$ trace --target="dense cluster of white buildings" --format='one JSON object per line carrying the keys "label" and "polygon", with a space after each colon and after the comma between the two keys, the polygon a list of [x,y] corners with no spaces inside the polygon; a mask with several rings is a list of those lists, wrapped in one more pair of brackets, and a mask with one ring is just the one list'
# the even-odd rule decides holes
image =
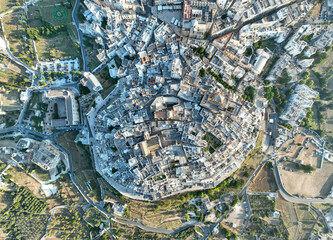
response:
{"label": "dense cluster of white buildings", "polygon": [[281,119],[287,122],[292,126],[296,126],[300,125],[303,119],[306,115],[307,113],[307,109],[312,107],[313,101],[312,99],[316,98],[319,94],[319,93],[313,90],[307,86],[305,85],[298,85],[295,89],[295,93],[291,96],[285,108],[285,111],[280,115],[280,119]]}
{"label": "dense cluster of white buildings", "polygon": [[[111,185],[124,194],[134,198],[149,200],[161,198],[185,191],[214,187],[240,167],[248,154],[254,147],[262,116],[261,110],[252,103],[245,101],[241,96],[245,88],[250,86],[255,87],[263,85],[255,79],[262,71],[272,53],[265,49],[260,49],[252,55],[253,62],[243,58],[246,47],[240,41],[234,40],[224,49],[202,40],[178,37],[169,25],[158,22],[155,16],[137,16],[133,19],[119,20],[118,27],[122,27],[132,20],[129,30],[121,31],[121,37],[115,38],[111,46],[107,40],[104,49],[109,57],[115,56],[121,60],[121,65],[117,67],[118,71],[114,72],[115,66],[109,66],[110,72],[119,79],[117,86],[121,86],[119,98],[109,104],[97,114],[93,131],[93,151],[97,170]],[[116,23],[111,16],[106,15],[108,24],[107,30],[102,30],[104,39],[120,34],[116,28],[108,28]],[[100,6],[89,7],[93,3],[86,0],[89,10],[98,9],[103,12],[109,11],[121,13],[125,10],[107,10]],[[205,11],[211,7],[189,0],[188,4],[195,8],[203,7]],[[96,25],[101,26],[101,22],[93,18]],[[98,37],[98,31],[92,32]]]}
{"label": "dense cluster of white buildings", "polygon": [[[87,9],[84,14],[87,20],[79,26],[85,34],[95,37],[95,41],[101,46],[98,50],[101,62],[112,59],[108,65],[110,77],[118,79],[117,90],[120,97],[97,112],[95,122],[90,126],[93,138],[86,141],[93,143],[93,151],[97,170],[111,185],[124,194],[134,198],[149,200],[158,199],[184,191],[214,187],[237,169],[254,146],[260,122],[263,118],[262,109],[267,104],[266,100],[256,94],[253,103],[244,100],[243,93],[249,89],[264,89],[263,80],[276,81],[285,69],[293,81],[298,81],[299,77],[313,62],[312,56],[317,50],[330,44],[330,30],[326,25],[303,25],[290,37],[284,47],[284,52],[271,68],[264,80],[260,77],[276,52],[266,47],[254,47],[254,43],[264,39],[271,39],[272,43],[282,43],[291,32],[289,27],[306,15],[313,8],[313,3],[309,1],[298,3],[271,1],[224,1],[162,0],[154,1],[157,13],[166,13],[181,10],[182,19],[175,25],[158,20],[159,15],[140,15],[133,11],[135,2],[117,1],[113,4],[84,0]],[[299,85],[295,91],[280,118],[293,125],[299,125],[318,93],[304,85]],[[95,106],[91,106],[89,99],[98,98],[100,90],[96,90],[81,99],[84,111],[90,116],[94,116]],[[267,13],[271,13],[266,17],[240,28],[239,35],[235,38],[230,30],[245,21],[252,20]],[[87,73],[82,83],[91,89],[95,86],[102,87],[92,74]],[[222,36],[212,41],[203,41],[208,32]],[[294,56],[302,53],[306,57],[295,60]],[[227,12],[215,20],[215,13]],[[311,36],[311,41],[304,41],[304,36]]]}

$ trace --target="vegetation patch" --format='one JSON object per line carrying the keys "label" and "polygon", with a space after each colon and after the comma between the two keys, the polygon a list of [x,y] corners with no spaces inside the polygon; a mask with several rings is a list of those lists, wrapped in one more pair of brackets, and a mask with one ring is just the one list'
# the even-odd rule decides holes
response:
{"label": "vegetation patch", "polygon": [[5,211],[1,213],[0,224],[4,230],[8,235],[12,239],[28,239],[30,240],[39,239],[44,233],[49,215],[47,214],[43,214],[47,208],[47,203],[39,199],[31,192],[27,188],[15,185],[16,190],[10,194],[15,196],[14,197],[10,208]]}

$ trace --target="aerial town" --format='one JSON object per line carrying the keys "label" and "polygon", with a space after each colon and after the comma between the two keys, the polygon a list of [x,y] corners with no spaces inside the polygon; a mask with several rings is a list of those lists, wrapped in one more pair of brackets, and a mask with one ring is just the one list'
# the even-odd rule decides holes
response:
{"label": "aerial town", "polygon": [[0,9],[0,239],[273,239],[333,239],[333,0],[275,0],[4,0]]}

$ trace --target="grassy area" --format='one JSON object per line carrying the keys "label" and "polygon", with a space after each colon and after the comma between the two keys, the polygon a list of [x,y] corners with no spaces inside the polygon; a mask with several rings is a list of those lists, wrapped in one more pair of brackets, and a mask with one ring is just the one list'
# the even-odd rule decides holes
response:
{"label": "grassy area", "polygon": [[177,197],[172,199],[167,199],[152,203],[148,202],[144,202],[132,200],[124,200],[127,202],[130,214],[130,219],[141,219],[144,224],[148,226],[169,229],[174,229],[180,227],[185,219],[184,216],[185,211],[183,207],[183,201]]}
{"label": "grassy area", "polygon": [[8,170],[7,173],[9,173],[13,176],[13,180],[17,185],[27,187],[36,197],[40,198],[42,197],[40,193],[40,183],[38,182],[33,178],[27,174],[22,170],[17,168],[12,168]]}
{"label": "grassy area", "polygon": [[83,220],[83,212],[81,208],[71,208],[67,209],[62,209],[57,212],[54,216],[51,222],[48,227],[48,236],[54,236],[56,235],[61,237],[61,239],[89,239],[89,230],[84,221]]}
{"label": "grassy area", "polygon": [[70,177],[66,174],[67,175],[62,175],[58,181],[57,180],[58,194],[57,200],[58,200],[63,204],[69,205],[78,204],[86,204],[86,202],[79,192],[75,186],[71,181]]}
{"label": "grassy area", "polygon": [[9,111],[20,110],[21,108],[21,104],[19,103],[20,99],[20,95],[18,91],[14,90],[10,91],[0,92],[0,98],[2,105],[2,110],[5,111]]}
{"label": "grassy area", "polygon": [[311,17],[316,18],[318,18],[319,17],[322,3],[317,3],[314,8],[313,8],[311,13]]}
{"label": "grassy area", "polygon": [[0,13],[6,12],[7,11],[16,6],[21,6],[26,1],[22,0],[1,0],[0,9]]}
{"label": "grassy area", "polygon": [[88,195],[93,201],[97,203],[101,201],[101,193],[100,186],[97,179],[96,172],[93,170],[82,170],[84,171],[77,172],[75,175],[77,180],[82,187]]}
{"label": "grassy area", "polygon": [[[112,230],[115,234],[119,240],[136,239],[154,239],[165,240],[170,239],[170,236],[165,234],[156,233],[152,233],[144,231],[139,228],[120,224],[115,222],[111,222],[111,226]],[[109,232],[107,232],[102,236],[106,239],[111,239],[111,236]]]}
{"label": "grassy area", "polygon": [[50,180],[49,172],[44,170],[38,166],[36,165],[32,165],[30,169],[31,171],[31,173],[33,173],[42,181],[46,181]]}
{"label": "grassy area", "polygon": [[[276,209],[279,210],[290,235],[290,239],[308,239],[310,235],[313,226],[316,220],[317,216],[314,211],[305,205],[299,204],[294,204],[286,201],[279,195],[276,201]],[[325,229],[321,228],[321,232]],[[322,226],[321,222],[318,224]]]}
{"label": "grassy area", "polygon": [[68,150],[70,152],[72,159],[73,169],[74,173],[77,173],[83,170],[92,170],[92,161],[90,157],[89,147],[81,144],[76,144],[74,141],[78,133],[77,131],[73,131],[71,132],[67,132],[57,138],[58,143]]}
{"label": "grassy area", "polygon": [[[3,22],[7,39],[9,40],[11,49],[14,55],[24,62],[29,65],[33,65],[35,56],[32,39],[36,40],[35,41],[38,56],[40,60],[48,61],[54,58],[80,58],[80,48],[76,42],[74,42],[77,38],[76,34],[73,28],[71,14],[74,1],[66,1],[66,2],[58,0],[54,1],[50,0],[43,0],[34,5],[30,5],[26,14],[20,10],[10,15],[4,17]],[[56,29],[56,34],[50,34],[49,29],[52,27],[58,27],[63,25],[63,28]],[[31,35],[27,34],[24,30],[25,29],[34,33]],[[30,36],[27,40],[23,36]],[[21,21],[22,17],[26,21]],[[31,37],[32,35],[37,36],[39,37]]]}
{"label": "grassy area", "polygon": [[86,48],[85,48],[87,53],[88,59],[88,64],[90,69],[92,70],[99,66],[101,62],[97,59],[98,52],[97,50],[99,47],[97,43],[96,43],[94,38],[89,38],[91,37],[84,36],[84,43]]}
{"label": "grassy area", "polygon": [[105,67],[103,70],[102,69],[98,75],[96,75],[97,78],[100,82],[103,88],[103,90],[99,92],[104,100],[113,89],[114,89],[117,82],[117,79],[115,79],[111,78],[109,72],[108,67]]}
{"label": "grassy area", "polygon": [[4,123],[6,128],[14,126],[14,125],[20,114],[20,112],[19,110],[16,110],[12,111],[8,111],[7,110],[6,115],[0,115],[0,124],[2,124]]}
{"label": "grassy area", "polygon": [[273,170],[268,167],[265,165],[260,171],[257,175],[256,177],[250,185],[249,188],[250,191],[257,192],[274,192],[278,190],[273,173]]}
{"label": "grassy area", "polygon": [[329,104],[333,104],[333,69],[332,65],[333,57],[333,51],[331,48],[327,53],[327,58],[320,63],[314,66],[310,72],[309,80],[313,80],[314,84],[314,90],[318,91],[320,95],[320,100],[318,100],[316,104],[313,105],[312,109],[314,113],[313,116],[313,129],[321,131],[324,136],[325,134],[324,138],[327,142],[326,147],[333,149],[333,109],[328,108]]}
{"label": "grassy area", "polygon": [[258,49],[263,49],[267,48],[271,51],[274,51],[276,49],[277,45],[274,39],[275,38],[268,38],[270,39],[260,40],[258,42],[254,43],[253,48],[254,46],[255,52]]}
{"label": "grassy area", "polygon": [[79,143],[77,144],[74,142],[77,132],[68,132],[57,138],[57,141],[65,148],[70,152],[72,159],[73,169],[77,180],[81,186],[94,201],[97,202],[101,201],[101,193],[99,184],[97,178],[100,176],[93,170],[92,162],[88,146],[83,145]]}
{"label": "grassy area", "polygon": [[74,1],[52,0],[43,0],[38,2],[38,8],[44,21],[45,21],[55,26],[57,25],[66,24],[70,23],[72,21],[71,14],[73,6],[72,7],[72,2],[75,2]]}
{"label": "grassy area", "polygon": [[34,65],[34,56],[33,45],[32,40],[24,38],[25,34],[24,30],[25,26],[21,20],[21,18],[25,16],[23,10],[16,10],[13,14],[7,15],[2,18],[2,22],[4,27],[4,32],[9,42],[11,51],[13,55],[23,62],[31,66]]}
{"label": "grassy area", "polygon": [[[18,87],[24,87],[25,85],[25,78],[22,76],[17,74],[9,69],[6,70],[8,71],[4,71],[0,70],[0,79],[1,85],[5,86]],[[22,86],[21,84],[22,81]]]}
{"label": "grassy area", "polygon": [[42,40],[37,42],[36,45],[38,51],[38,55],[40,59],[49,60],[55,58],[60,59],[73,58],[80,57],[80,51],[77,45],[73,45],[73,43],[70,36],[67,31],[66,32],[62,32],[51,38]]}

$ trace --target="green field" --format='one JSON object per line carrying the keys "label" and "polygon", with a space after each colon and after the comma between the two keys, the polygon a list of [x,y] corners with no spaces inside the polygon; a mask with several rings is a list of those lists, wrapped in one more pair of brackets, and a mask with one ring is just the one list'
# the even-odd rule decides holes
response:
{"label": "green field", "polygon": [[43,20],[49,23],[54,26],[64,24],[69,24],[72,20],[71,16],[72,8],[72,4],[70,1],[56,0],[43,0],[38,2],[38,8],[42,17]]}
{"label": "green field", "polygon": [[44,39],[35,43],[38,50],[38,53],[39,59],[46,60],[48,60],[54,58],[60,59],[73,58],[80,57],[80,53],[79,49],[75,46],[73,46],[73,43],[68,33],[66,32],[60,32],[55,36],[51,38]]}
{"label": "green field", "polygon": [[[314,80],[314,89],[320,92],[320,96],[324,92],[328,92],[333,90],[333,68],[332,64],[333,58],[333,50],[331,49],[326,52],[328,57],[320,63],[313,67],[309,79]],[[327,141],[327,148],[333,148],[333,109],[329,109],[327,106],[332,103],[332,93],[328,94],[319,100],[326,110],[321,112],[322,113],[324,122],[320,122],[318,109],[314,103],[312,108],[314,112],[314,120],[316,129],[325,130],[325,138]],[[321,87],[320,79],[326,79],[327,83],[328,83],[326,88]]]}
{"label": "green field", "polygon": [[19,102],[20,96],[18,92],[19,91],[12,90],[14,91],[1,92],[0,95],[0,99],[2,103],[2,108],[5,112],[6,111],[20,110],[21,106],[18,102]]}
{"label": "green field", "polygon": [[20,22],[21,16],[24,16],[24,11],[18,10],[13,13],[9,15],[4,16],[2,19],[5,34],[9,42],[11,51],[15,57],[16,57],[20,60],[28,65],[33,66],[34,64],[34,53],[33,48],[32,41],[28,39],[24,39],[25,32],[23,30],[25,26]]}
{"label": "green field", "polygon": [[[32,38],[36,46],[38,58],[42,61],[50,61],[54,59],[80,58],[80,48],[76,42],[77,40],[77,34],[75,26],[72,23],[72,9],[74,1],[52,0],[42,0],[38,2],[38,4],[29,6],[26,13],[21,10],[17,10],[11,14],[9,14],[2,19],[6,36],[9,41],[11,50],[14,55],[22,61],[31,66],[35,65],[34,61],[35,55]],[[29,35],[23,29],[27,29],[33,33]],[[28,36],[32,39],[24,39],[23,36]],[[21,21],[22,17],[26,19],[26,23]],[[57,29],[53,30],[51,29],[57,26]]]}

